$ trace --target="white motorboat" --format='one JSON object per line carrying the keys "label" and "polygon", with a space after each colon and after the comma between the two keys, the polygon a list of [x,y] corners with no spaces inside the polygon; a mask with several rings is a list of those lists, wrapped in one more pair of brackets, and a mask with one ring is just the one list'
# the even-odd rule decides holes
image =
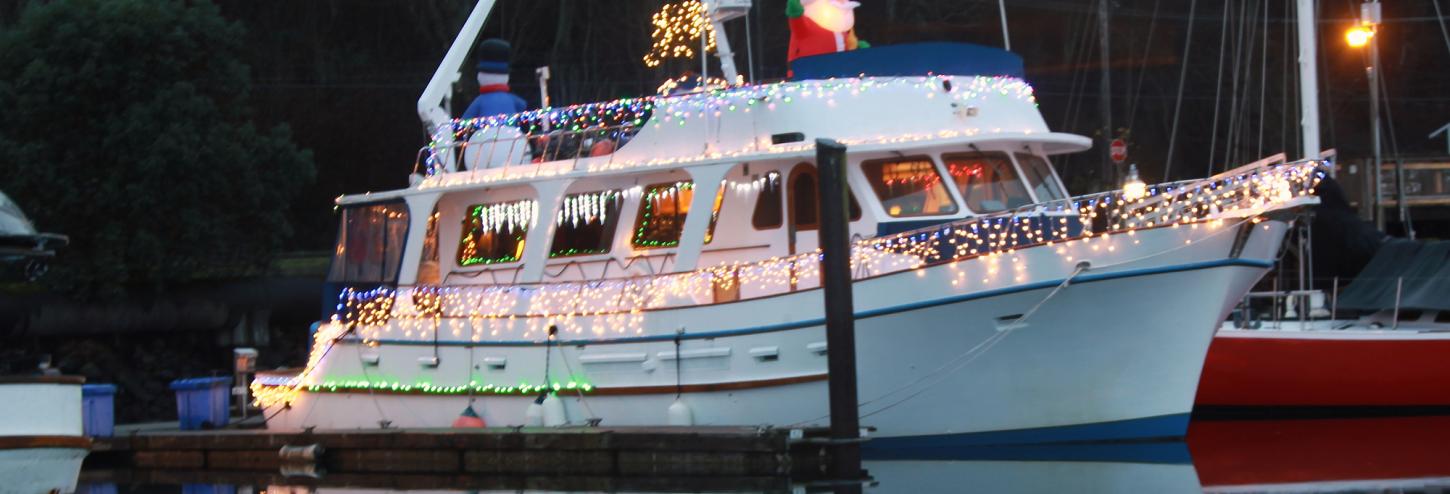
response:
{"label": "white motorboat", "polygon": [[468,409],[488,424],[712,424],[804,426],[827,424],[826,348],[818,260],[814,138],[832,138],[850,147],[846,174],[853,196],[853,269],[861,423],[878,428],[873,444],[924,445],[1182,437],[1208,345],[1224,316],[1272,264],[1284,232],[1321,175],[1314,161],[1254,164],[1204,179],[1070,198],[1048,161],[1051,155],[1088,149],[1089,138],[1048,130],[1016,55],[976,45],[878,46],[842,58],[898,65],[894,73],[797,80],[441,122],[409,188],[339,197],[342,221],[329,281],[339,287],[336,314],[319,326],[307,365],[293,372],[263,373],[250,385],[273,430],[448,426]]}

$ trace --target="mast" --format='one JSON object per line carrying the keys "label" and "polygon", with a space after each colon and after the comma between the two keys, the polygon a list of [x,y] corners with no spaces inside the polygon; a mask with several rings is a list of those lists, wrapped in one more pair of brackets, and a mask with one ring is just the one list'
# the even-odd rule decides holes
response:
{"label": "mast", "polygon": [[1099,0],[1098,9],[1101,73],[1099,105],[1102,121],[1102,178],[1109,191],[1118,187],[1116,169],[1111,158],[1110,142],[1114,141],[1111,110],[1111,79],[1109,70],[1110,66],[1109,19],[1108,0]]}
{"label": "mast", "polygon": [[1320,145],[1317,84],[1317,72],[1315,6],[1314,0],[1297,0],[1297,22],[1298,30],[1301,127],[1302,159],[1317,159],[1321,150]]}

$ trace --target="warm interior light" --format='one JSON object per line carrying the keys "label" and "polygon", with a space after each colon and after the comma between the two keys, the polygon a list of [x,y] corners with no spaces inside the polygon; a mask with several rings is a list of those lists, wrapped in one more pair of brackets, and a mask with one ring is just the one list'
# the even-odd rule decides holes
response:
{"label": "warm interior light", "polygon": [[1359,48],[1367,45],[1374,35],[1374,31],[1368,28],[1360,26],[1356,26],[1346,31],[1345,38],[1350,47]]}

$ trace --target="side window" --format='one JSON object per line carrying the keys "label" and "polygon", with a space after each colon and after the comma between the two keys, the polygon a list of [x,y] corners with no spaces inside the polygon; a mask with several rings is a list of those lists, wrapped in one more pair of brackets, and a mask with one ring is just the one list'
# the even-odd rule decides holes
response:
{"label": "side window", "polygon": [[458,250],[457,261],[460,266],[506,263],[520,261],[525,245],[525,238],[537,212],[537,203],[533,199],[508,202],[474,205],[469,207],[463,222]]}
{"label": "side window", "polygon": [[427,222],[424,242],[417,279],[417,285],[436,285],[441,283],[440,274],[438,239],[438,221],[441,215],[435,207]]}
{"label": "side window", "polygon": [[888,215],[898,217],[924,216],[954,214],[957,208],[940,175],[930,158],[922,156],[908,158],[866,161],[862,163],[862,170]]}
{"label": "side window", "polygon": [[[792,170],[789,182],[790,192],[789,200],[792,226],[797,231],[815,230],[819,228],[818,205],[819,201],[817,197],[818,187],[817,173],[813,165],[806,163],[802,163],[795,166]],[[859,220],[862,216],[862,210],[853,192],[848,190],[849,208],[849,221]]]}
{"label": "side window", "polygon": [[1023,153],[1015,153],[1014,156],[1018,162],[1034,194],[1039,201],[1046,202],[1059,200],[1067,198],[1067,194],[1052,172],[1051,165],[1042,157],[1035,155]]}
{"label": "side window", "polygon": [[553,258],[580,255],[602,254],[610,251],[617,225],[622,196],[620,190],[609,190],[596,192],[573,194],[565,197],[555,220],[557,226],[551,245],[549,257]]}
{"label": "side window", "polygon": [[998,152],[949,153],[942,157],[948,171],[970,209],[978,213],[989,213],[1031,204],[1033,202],[1006,153]]}
{"label": "side window", "polygon": [[343,210],[338,239],[328,281],[351,283],[392,283],[396,282],[408,228],[409,214],[405,205],[400,202],[394,203],[349,206]]}
{"label": "side window", "polygon": [[783,222],[783,193],[780,174],[773,171],[768,174],[757,196],[755,207],[752,217],[752,223],[755,229],[762,230],[779,228]]}
{"label": "side window", "polygon": [[[690,181],[677,182],[651,185],[646,187],[642,196],[640,209],[632,241],[633,246],[641,248],[673,247],[678,245],[693,198],[694,184]],[[724,197],[725,188],[721,187],[716,195],[713,205],[710,222],[705,235],[705,243],[711,242]]]}

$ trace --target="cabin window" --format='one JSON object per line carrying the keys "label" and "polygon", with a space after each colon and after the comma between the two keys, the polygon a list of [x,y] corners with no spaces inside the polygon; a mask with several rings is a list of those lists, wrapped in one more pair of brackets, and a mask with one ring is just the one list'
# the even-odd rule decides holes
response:
{"label": "cabin window", "polygon": [[954,214],[957,208],[933,162],[927,156],[867,161],[862,164],[862,169],[887,214],[894,217],[924,216]]}
{"label": "cabin window", "polygon": [[1007,154],[1000,152],[947,153],[943,159],[952,178],[970,209],[979,213],[994,212],[1031,204],[1033,201],[1018,176]]}
{"label": "cabin window", "polygon": [[[692,181],[648,185],[644,190],[637,222],[632,242],[634,246],[642,248],[673,247],[678,245],[690,207],[695,186]],[[707,244],[713,240],[713,233],[724,197],[724,187],[721,187],[715,198],[710,222],[704,239]]]}
{"label": "cabin window", "polygon": [[1050,165],[1047,160],[1039,156],[1025,153],[1014,153],[1028,184],[1039,201],[1047,202],[1066,199],[1067,195],[1053,173]]}
{"label": "cabin window", "polygon": [[555,220],[557,225],[550,250],[550,258],[608,253],[611,249],[622,200],[622,193],[619,189],[568,195],[564,199]]}
{"label": "cabin window", "polygon": [[779,228],[783,222],[783,191],[779,172],[772,171],[765,176],[758,194],[751,222],[756,230],[763,230]]}
{"label": "cabin window", "polygon": [[440,285],[440,274],[438,240],[438,222],[440,215],[436,207],[429,217],[427,223],[419,270],[417,277],[417,285]]}
{"label": "cabin window", "polygon": [[[790,186],[791,222],[796,231],[814,230],[819,228],[817,174],[813,165],[803,163],[797,165],[791,172]],[[848,190],[850,222],[861,219],[862,210],[853,193]]]}
{"label": "cabin window", "polygon": [[333,282],[354,283],[392,283],[396,282],[409,224],[409,215],[405,203],[391,203],[351,206],[343,209],[338,239],[328,279]]}
{"label": "cabin window", "polygon": [[482,265],[515,262],[521,259],[525,244],[526,235],[537,213],[537,203],[533,199],[508,202],[470,205],[462,224],[457,260],[460,266]]}

